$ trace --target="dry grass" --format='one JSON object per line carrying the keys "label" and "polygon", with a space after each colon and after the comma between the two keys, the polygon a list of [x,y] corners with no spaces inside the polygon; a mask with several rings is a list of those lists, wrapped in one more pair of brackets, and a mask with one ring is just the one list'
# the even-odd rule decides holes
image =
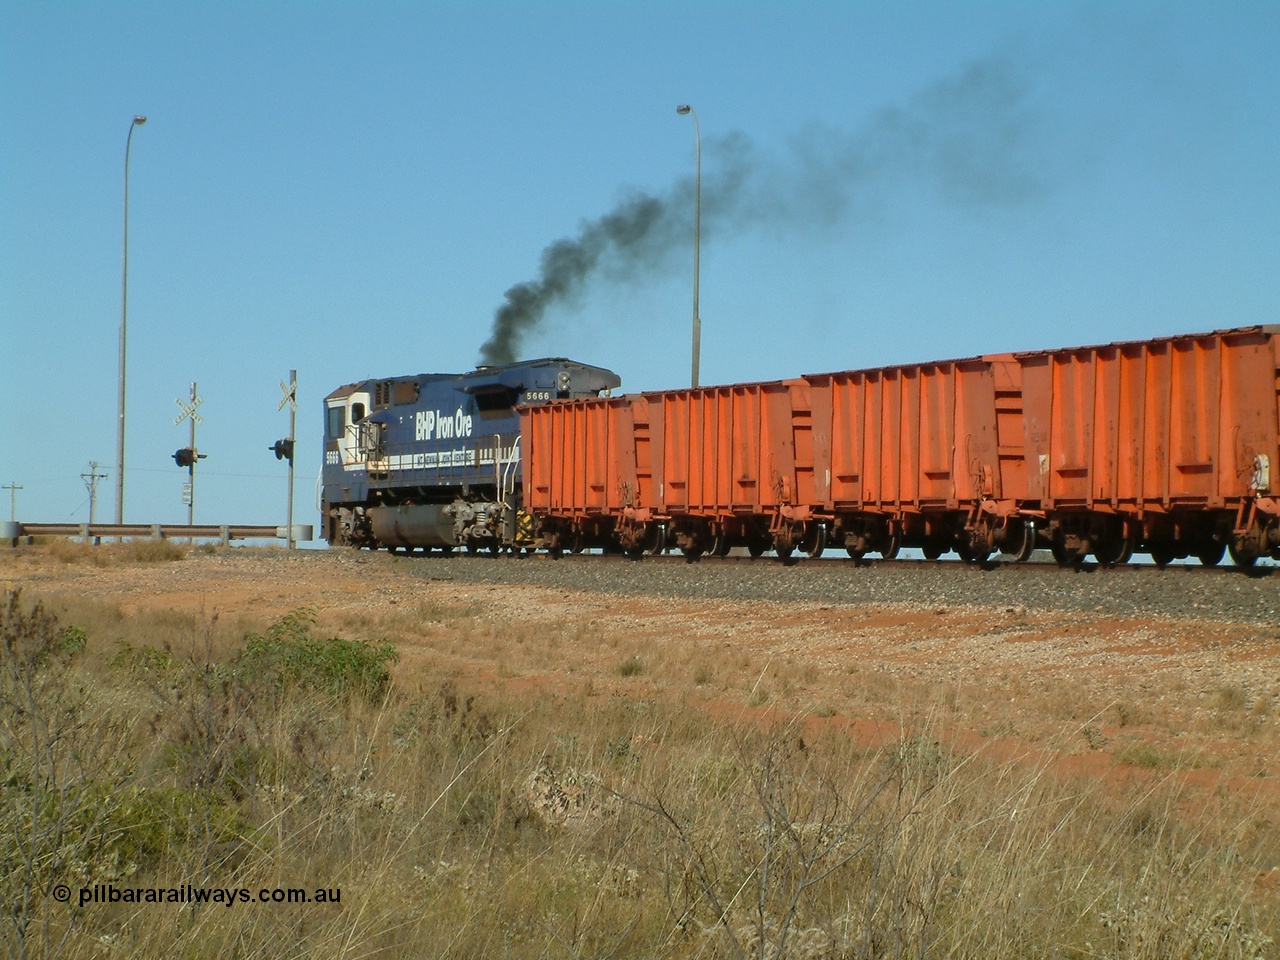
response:
{"label": "dry grass", "polygon": [[[1226,793],[1207,808],[1162,759],[1118,797],[1100,777],[1064,774],[1053,751],[1011,757],[948,740],[949,715],[975,694],[949,684],[909,687],[886,675],[851,673],[851,694],[895,708],[899,734],[872,750],[814,719],[761,710],[723,721],[650,690],[713,688],[764,708],[805,689],[813,674],[742,651],[723,658],[687,657],[675,643],[620,637],[596,626],[564,625],[564,633],[483,624],[470,607],[402,606],[350,624],[359,640],[415,635],[433,652],[378,698],[263,684],[233,668],[248,638],[230,626],[199,617],[123,616],[116,607],[66,603],[55,621],[24,598],[6,606],[0,712],[0,823],[4,917],[0,933],[10,956],[125,957],[781,957],[1166,958],[1249,960],[1277,955],[1280,910],[1257,878],[1280,864],[1277,829],[1244,798]],[[56,883],[136,889],[185,885],[342,890],[340,904],[214,906],[58,903],[49,895]],[[488,646],[524,676],[570,640],[596,648],[599,668],[568,690],[464,689],[444,675],[449,650]],[[1128,707],[1101,710],[1102,720],[1131,730]],[[1223,692],[1214,708],[1246,715],[1247,705]],[[628,694],[602,696],[594,678],[605,678]],[[82,650],[66,638],[69,624],[88,638]],[[1062,738],[1078,746],[1080,721],[1072,720]],[[837,708],[824,701],[813,715],[831,717]]]}
{"label": "dry grass", "polygon": [[188,545],[164,539],[138,539],[115,543],[94,544],[68,539],[56,539],[49,542],[46,548],[50,555],[69,565],[86,565],[102,567],[142,563],[170,562],[182,560],[188,553]]}

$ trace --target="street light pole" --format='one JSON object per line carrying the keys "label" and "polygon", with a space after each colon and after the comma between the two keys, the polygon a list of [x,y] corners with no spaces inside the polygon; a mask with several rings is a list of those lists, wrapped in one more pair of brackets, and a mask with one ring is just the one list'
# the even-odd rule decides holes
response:
{"label": "street light pole", "polygon": [[677,113],[681,115],[692,115],[695,127],[696,165],[695,195],[694,253],[693,306],[692,335],[692,369],[691,384],[695,389],[699,383],[700,344],[699,281],[700,227],[700,132],[696,111],[688,104],[677,105]]}
{"label": "street light pole", "polygon": [[131,122],[126,143],[124,170],[124,197],[121,319],[119,335],[117,458],[115,516],[115,524],[123,524],[125,464],[125,411],[128,273],[128,176],[131,141],[134,128],[146,123],[146,116],[136,115]]}

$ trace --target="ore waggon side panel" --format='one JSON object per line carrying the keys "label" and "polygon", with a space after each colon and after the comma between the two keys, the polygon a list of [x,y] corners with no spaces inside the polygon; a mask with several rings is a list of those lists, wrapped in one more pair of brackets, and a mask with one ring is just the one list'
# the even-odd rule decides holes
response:
{"label": "ore waggon side panel", "polygon": [[[529,513],[539,519],[538,534],[543,543],[555,551],[607,545],[628,515],[644,504],[652,508],[653,502],[643,419],[643,398],[635,396],[604,400],[584,400],[525,408],[522,417],[522,441],[525,449],[539,452],[526,460],[524,502]],[[637,410],[640,414],[640,427],[637,431]]]}
{"label": "ore waggon side panel", "polygon": [[1061,560],[1078,560],[1090,552],[1106,563],[1126,559],[1136,548],[1149,552],[1160,562],[1192,554],[1212,564],[1229,548],[1237,562],[1248,564],[1280,546],[1270,474],[1280,455],[1280,422],[1276,401],[1280,347],[1279,327],[1256,327],[1210,333],[1014,355],[1015,380],[1024,411],[1025,485],[1022,498],[1027,513],[1042,512],[1047,523],[1043,531]]}
{"label": "ore waggon side panel", "polygon": [[831,519],[830,541],[857,557],[874,550],[891,556],[903,545],[919,547],[936,556],[955,546],[970,557],[984,556],[1004,542],[1013,505],[1005,499],[993,363],[983,358],[809,376],[804,379],[812,385],[816,430],[830,435],[829,458],[819,465],[830,472],[829,493],[813,510]]}
{"label": "ore waggon side panel", "polygon": [[770,544],[770,520],[781,511],[804,508],[800,493],[806,471],[812,469],[800,458],[807,455],[802,439],[799,457],[793,422],[794,384],[774,382],[720,386],[645,394],[650,423],[662,423],[661,436],[650,446],[661,462],[658,510],[667,520],[666,540],[692,556],[705,552],[724,553],[734,544],[746,545],[761,552]]}

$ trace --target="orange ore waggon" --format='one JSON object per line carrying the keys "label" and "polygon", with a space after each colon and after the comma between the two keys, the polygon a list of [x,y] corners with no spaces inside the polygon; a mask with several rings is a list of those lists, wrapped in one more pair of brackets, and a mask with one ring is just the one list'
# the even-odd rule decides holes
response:
{"label": "orange ore waggon", "polygon": [[1216,565],[1227,551],[1240,566],[1280,553],[1280,502],[1271,477],[1280,462],[1280,327],[1254,327],[1133,342],[932,362],[807,376],[785,381],[695,388],[554,403],[523,409],[524,510],[534,518],[538,541],[553,551],[612,547],[636,555],[677,547],[691,558],[743,547],[755,557],[772,548],[780,557],[842,547],[854,558],[916,548],[932,559],[952,550],[966,561],[981,562],[997,551],[1025,561],[1036,547],[1049,548],[1060,563],[1124,563],[1137,551],[1162,564],[1190,555]]}

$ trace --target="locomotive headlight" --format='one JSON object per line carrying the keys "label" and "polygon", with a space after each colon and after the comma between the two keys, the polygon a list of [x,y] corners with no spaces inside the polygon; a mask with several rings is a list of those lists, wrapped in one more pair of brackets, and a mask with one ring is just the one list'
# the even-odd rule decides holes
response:
{"label": "locomotive headlight", "polygon": [[571,386],[571,376],[568,371],[562,371],[557,374],[556,383],[556,388],[558,393],[563,393],[567,394],[570,390]]}

